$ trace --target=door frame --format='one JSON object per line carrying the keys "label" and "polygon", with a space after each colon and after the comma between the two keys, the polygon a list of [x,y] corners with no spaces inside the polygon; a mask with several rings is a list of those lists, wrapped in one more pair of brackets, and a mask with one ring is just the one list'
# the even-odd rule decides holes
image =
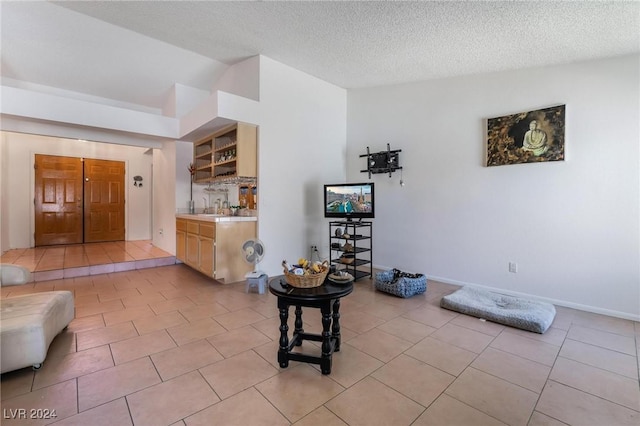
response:
{"label": "door frame", "polygon": [[[35,247],[35,189],[36,174],[34,169],[36,155],[44,155],[70,157],[69,153],[61,152],[56,152],[30,151],[30,171],[29,194],[29,237],[30,247]],[[120,158],[99,158],[110,161],[117,161],[124,162],[125,172],[125,183],[124,187],[125,203],[124,215],[125,231],[124,241],[128,241],[129,231],[129,187],[128,180],[130,175],[129,166],[130,168],[129,160]],[[82,156],[77,158],[92,158],[94,157]],[[48,246],[42,246],[42,248],[46,248]]]}

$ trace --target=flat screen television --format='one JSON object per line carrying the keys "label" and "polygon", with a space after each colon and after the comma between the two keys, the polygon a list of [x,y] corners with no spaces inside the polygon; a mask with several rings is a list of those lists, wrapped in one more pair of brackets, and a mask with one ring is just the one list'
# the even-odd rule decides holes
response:
{"label": "flat screen television", "polygon": [[340,218],[350,220],[354,219],[373,218],[375,213],[374,186],[373,182],[359,183],[324,184],[324,216],[327,218]]}

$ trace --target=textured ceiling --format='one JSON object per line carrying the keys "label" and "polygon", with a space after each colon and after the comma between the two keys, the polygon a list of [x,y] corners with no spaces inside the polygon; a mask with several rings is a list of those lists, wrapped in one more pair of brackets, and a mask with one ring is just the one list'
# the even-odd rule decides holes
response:
{"label": "textured ceiling", "polygon": [[559,2],[204,2],[184,1],[172,2],[67,1],[63,2],[2,2],[2,83],[17,86],[42,85],[152,108],[160,108],[173,84],[178,83],[208,91],[227,66],[245,58],[261,54],[344,88],[359,88],[454,76],[559,64],[640,52],[640,3],[635,1],[593,2],[581,1]]}

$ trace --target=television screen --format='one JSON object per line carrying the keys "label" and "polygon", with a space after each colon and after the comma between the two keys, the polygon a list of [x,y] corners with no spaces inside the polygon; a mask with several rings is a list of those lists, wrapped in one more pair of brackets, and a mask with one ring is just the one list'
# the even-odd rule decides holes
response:
{"label": "television screen", "polygon": [[324,185],[324,215],[328,218],[344,218],[348,219],[357,218],[374,218],[374,182],[358,183],[328,184]]}

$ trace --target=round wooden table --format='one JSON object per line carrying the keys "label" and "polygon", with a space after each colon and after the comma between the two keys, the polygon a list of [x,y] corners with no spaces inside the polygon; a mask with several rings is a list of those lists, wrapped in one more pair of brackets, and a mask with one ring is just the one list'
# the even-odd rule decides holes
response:
{"label": "round wooden table", "polygon": [[[298,288],[287,285],[284,276],[279,276],[272,279],[269,283],[269,291],[276,296],[281,321],[278,357],[279,366],[286,369],[290,360],[319,364],[323,374],[330,374],[332,363],[332,353],[340,350],[340,326],[339,319],[340,299],[353,291],[353,282],[341,283],[335,283],[328,278],[321,286],[310,288]],[[303,328],[302,313],[302,307],[320,308],[323,328],[322,334],[305,333]],[[320,357],[292,351],[293,347],[302,345],[303,340],[317,341],[322,342]],[[288,336],[288,325],[289,309],[292,305],[296,307],[293,337],[290,342]]]}

